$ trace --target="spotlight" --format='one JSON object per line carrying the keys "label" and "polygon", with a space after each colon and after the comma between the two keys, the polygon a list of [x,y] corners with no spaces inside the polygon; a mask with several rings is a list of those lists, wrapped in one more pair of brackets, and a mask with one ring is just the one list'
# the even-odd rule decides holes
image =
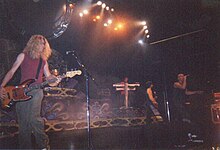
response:
{"label": "spotlight", "polygon": [[121,23],[120,22],[117,26],[117,28],[122,29],[123,28],[123,24]]}
{"label": "spotlight", "polygon": [[106,4],[104,2],[102,5],[102,8],[105,8],[106,6]]}
{"label": "spotlight", "polygon": [[88,10],[83,10],[83,14],[87,15],[89,13]]}
{"label": "spotlight", "polygon": [[103,4],[101,3],[103,2],[99,1],[98,0],[97,5],[101,6]]}
{"label": "spotlight", "polygon": [[145,44],[144,43],[144,41],[142,40],[138,40],[138,43],[141,45]]}
{"label": "spotlight", "polygon": [[114,30],[117,31],[118,29],[119,28],[115,27]]}
{"label": "spotlight", "polygon": [[145,26],[147,24],[146,21],[142,21],[141,24],[141,25]]}
{"label": "spotlight", "polygon": [[104,26],[107,27],[109,25],[106,23],[104,23]]}
{"label": "spotlight", "polygon": [[111,11],[114,12],[114,8],[111,8]]}
{"label": "spotlight", "polygon": [[108,22],[108,24],[112,24],[112,20],[110,19],[106,22]]}
{"label": "spotlight", "polygon": [[65,13],[66,10],[66,5],[63,5],[63,9]]}
{"label": "spotlight", "polygon": [[110,9],[108,5],[106,8],[107,11]]}
{"label": "spotlight", "polygon": [[98,16],[97,14],[96,19],[99,20],[100,18],[99,14]]}
{"label": "spotlight", "polygon": [[70,3],[69,6],[72,10],[74,8],[74,4],[72,3]]}
{"label": "spotlight", "polygon": [[145,34],[147,34],[149,31],[150,30],[145,30]]}
{"label": "spotlight", "polygon": [[83,17],[83,13],[79,13],[79,16],[82,17]]}
{"label": "spotlight", "polygon": [[151,36],[149,35],[145,36],[148,38]]}
{"label": "spotlight", "polygon": [[143,27],[144,30],[148,28],[146,25],[144,26]]}

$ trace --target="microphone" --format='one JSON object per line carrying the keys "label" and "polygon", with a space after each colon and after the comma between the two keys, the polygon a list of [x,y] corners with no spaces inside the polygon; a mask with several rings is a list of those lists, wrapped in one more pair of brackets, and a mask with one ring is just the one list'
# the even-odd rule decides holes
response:
{"label": "microphone", "polygon": [[67,56],[69,53],[74,53],[76,51],[73,50],[71,51],[66,51]]}

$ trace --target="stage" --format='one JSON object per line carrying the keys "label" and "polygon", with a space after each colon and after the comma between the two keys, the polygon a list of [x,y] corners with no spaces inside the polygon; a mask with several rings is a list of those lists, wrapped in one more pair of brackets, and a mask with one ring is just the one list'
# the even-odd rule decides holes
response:
{"label": "stage", "polygon": [[[50,140],[50,145],[51,149],[75,149],[73,150],[90,149],[132,149],[211,149],[212,147],[217,148],[220,144],[220,132],[219,125],[220,121],[217,117],[219,112],[219,105],[207,105],[202,109],[196,108],[191,123],[183,122],[170,121],[166,118],[166,114],[162,113],[163,120],[153,117],[149,120],[146,115],[146,109],[143,104],[135,107],[122,108],[115,104],[115,99],[111,99],[109,93],[105,90],[104,94],[99,95],[99,99],[91,99],[90,108],[90,134],[88,133],[88,129],[86,111],[87,106],[84,94],[74,89],[62,88],[55,87],[55,88],[46,87],[44,90],[45,92],[45,97],[42,103],[42,116],[45,121],[45,130]],[[8,110],[1,110],[1,121],[0,132],[1,130],[0,141],[1,149],[18,149],[18,125],[16,119],[15,106]],[[90,140],[90,148],[88,145]]]}
{"label": "stage", "polygon": [[[139,126],[127,127],[111,127],[91,129],[91,149],[113,149],[125,149],[123,150],[132,149],[136,150],[139,149],[212,149],[212,147],[218,148],[216,147],[220,145],[217,142],[217,133],[213,134],[213,130],[212,132],[211,129],[207,130],[205,136],[198,135],[190,140],[187,129],[184,128],[185,124],[180,125],[167,123],[161,123],[157,124],[151,124]],[[77,129],[79,130],[65,131],[51,132],[47,132],[50,140],[50,145],[51,149],[72,149],[77,150],[88,149],[88,133],[86,129]],[[18,142],[17,135],[1,139],[1,149],[18,149]]]}

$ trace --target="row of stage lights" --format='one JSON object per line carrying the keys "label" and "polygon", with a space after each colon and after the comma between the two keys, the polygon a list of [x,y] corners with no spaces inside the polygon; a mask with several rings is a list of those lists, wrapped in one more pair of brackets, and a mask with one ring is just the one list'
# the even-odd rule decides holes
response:
{"label": "row of stage lights", "polygon": [[107,10],[107,11],[111,10],[109,11],[114,12],[114,8],[109,9],[111,8],[104,3],[100,1],[99,2],[98,0],[97,5],[102,7],[102,8]]}
{"label": "row of stage lights", "polygon": [[150,37],[149,31],[147,26],[147,22],[145,21],[143,21],[140,23],[143,27],[141,33],[144,33],[142,38],[138,40],[138,42],[140,45],[144,45],[146,42],[147,44],[147,42]]}
{"label": "row of stage lights", "polygon": [[[114,8],[111,8],[104,3],[100,1],[99,0],[96,4],[97,6],[101,6],[101,8],[106,10],[109,11],[114,12],[115,11]],[[86,9],[83,10],[83,11],[79,13],[79,16],[82,17],[85,15],[86,15],[90,12]]]}
{"label": "row of stage lights", "polygon": [[[147,24],[147,22],[146,21],[142,21],[137,24],[142,27],[141,31],[139,32],[141,32],[141,36],[139,40],[138,41],[139,44],[143,44],[146,43],[147,39],[151,38],[150,37],[149,30]],[[104,28],[105,27],[115,26],[112,28],[116,31],[119,31],[123,29],[125,24],[127,23],[117,22],[114,23],[113,19],[107,19],[103,24]],[[97,6],[98,6],[102,8],[102,10],[106,10],[106,11],[110,12],[110,14],[114,12],[115,10],[114,8],[110,8],[107,4],[100,1],[99,1],[94,5]],[[87,9],[85,9],[80,12],[79,11],[79,16],[82,18],[87,15],[89,14],[89,10]],[[102,20],[102,16],[101,15],[97,15],[93,17],[92,16],[92,21],[95,22],[101,21]]]}

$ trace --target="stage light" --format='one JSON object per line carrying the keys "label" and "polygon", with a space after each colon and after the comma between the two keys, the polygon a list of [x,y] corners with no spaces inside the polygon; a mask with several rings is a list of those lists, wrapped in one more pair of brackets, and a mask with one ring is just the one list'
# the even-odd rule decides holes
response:
{"label": "stage light", "polygon": [[106,23],[104,23],[104,26],[107,27],[109,25]]}
{"label": "stage light", "polygon": [[83,17],[83,13],[79,13],[79,16],[82,17]]}
{"label": "stage light", "polygon": [[142,40],[138,40],[138,43],[141,45],[145,44],[144,43],[144,41]]}
{"label": "stage light", "polygon": [[114,12],[114,8],[111,8],[111,11]]}
{"label": "stage light", "polygon": [[74,8],[74,4],[72,3],[70,3],[69,6],[72,10]]}
{"label": "stage light", "polygon": [[123,24],[121,23],[120,22],[117,26],[117,28],[122,29],[123,28]]}
{"label": "stage light", "polygon": [[145,30],[145,34],[149,33],[149,30]]}
{"label": "stage light", "polygon": [[106,8],[107,11],[110,9],[108,5]]}
{"label": "stage light", "polygon": [[114,30],[117,31],[118,29],[119,28],[115,27]]}
{"label": "stage light", "polygon": [[66,11],[66,5],[63,5],[63,9],[65,13]]}
{"label": "stage light", "polygon": [[94,18],[93,21],[94,22],[98,21]]}
{"label": "stage light", "polygon": [[145,36],[148,38],[151,36],[149,35]]}
{"label": "stage light", "polygon": [[144,26],[148,23],[146,21],[142,21],[141,24],[142,25]]}
{"label": "stage light", "polygon": [[104,2],[102,5],[102,8],[105,8],[106,6],[106,4]]}
{"label": "stage light", "polygon": [[108,24],[112,24],[112,20],[110,19],[106,22],[108,22]]}
{"label": "stage light", "polygon": [[86,10],[83,10],[83,14],[87,15],[89,13],[88,10],[84,9]]}
{"label": "stage light", "polygon": [[148,28],[146,25],[144,26],[143,27],[144,30]]}
{"label": "stage light", "polygon": [[103,4],[101,3],[103,2],[99,1],[98,0],[97,5],[101,6]]}
{"label": "stage light", "polygon": [[99,14],[98,16],[97,14],[96,19],[99,20],[100,18]]}

